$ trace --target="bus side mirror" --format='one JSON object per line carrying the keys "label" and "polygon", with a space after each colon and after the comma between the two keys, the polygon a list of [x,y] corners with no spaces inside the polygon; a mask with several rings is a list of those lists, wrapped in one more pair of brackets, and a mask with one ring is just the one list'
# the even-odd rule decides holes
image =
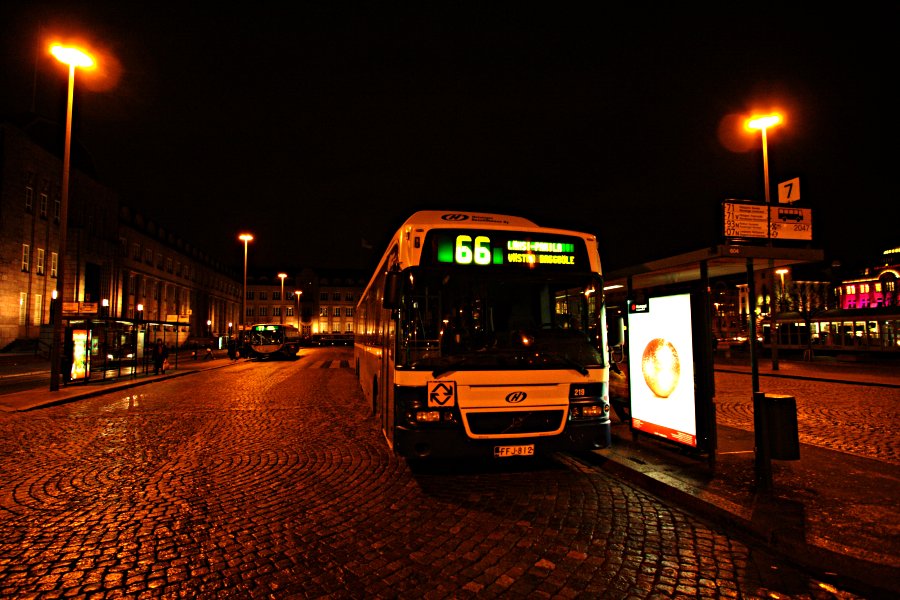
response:
{"label": "bus side mirror", "polygon": [[400,308],[401,284],[400,271],[389,271],[386,275],[383,300],[383,307],[389,309],[395,309]]}
{"label": "bus side mirror", "polygon": [[625,332],[624,318],[620,315],[613,315],[607,314],[607,345],[611,348],[616,348],[624,344]]}

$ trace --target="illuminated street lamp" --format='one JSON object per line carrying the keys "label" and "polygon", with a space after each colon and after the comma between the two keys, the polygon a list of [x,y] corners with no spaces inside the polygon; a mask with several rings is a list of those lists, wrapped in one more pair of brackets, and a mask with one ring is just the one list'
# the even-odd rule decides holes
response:
{"label": "illuminated street lamp", "polygon": [[243,281],[242,307],[239,322],[240,334],[242,337],[245,323],[247,288],[247,267],[248,243],[254,239],[253,235],[247,233],[243,233],[238,236],[238,239],[244,242],[244,258]]}
{"label": "illuminated street lamp", "polygon": [[[64,276],[65,272],[66,256],[70,153],[75,72],[76,68],[92,68],[95,63],[91,56],[79,48],[53,44],[50,48],[50,53],[61,62],[69,66],[69,72],[62,184],[59,239],[59,262],[57,272],[57,290],[60,295],[59,304],[65,303]],[[53,327],[53,343],[51,347],[51,358],[50,391],[58,391],[61,368],[61,358],[63,342],[62,305],[54,312]]]}
{"label": "illuminated street lamp", "polygon": [[[767,130],[772,127],[781,124],[783,119],[780,114],[775,113],[767,115],[754,116],[746,121],[745,126],[748,130],[760,130],[762,141],[765,196],[766,205],[770,204],[770,192],[767,147]],[[773,312],[770,335],[772,339],[772,370],[779,370],[777,355],[777,341],[775,337],[776,319],[774,310]],[[768,245],[772,244],[770,233],[767,231]]]}
{"label": "illuminated street lamp", "polygon": [[297,327],[298,331],[301,330],[300,303],[301,296],[303,292],[301,290],[297,290],[294,292],[297,303]]}
{"label": "illuminated street lamp", "polygon": [[782,123],[782,116],[776,113],[770,115],[756,116],[749,119],[746,123],[747,129],[761,131],[763,156],[765,197],[767,205],[770,201],[770,192],[768,167],[767,144],[767,130]]}
{"label": "illuminated street lamp", "polygon": [[278,276],[281,281],[281,291],[280,300],[282,305],[279,310],[281,317],[281,324],[284,325],[284,281],[287,276],[287,273],[278,273],[277,277]]}

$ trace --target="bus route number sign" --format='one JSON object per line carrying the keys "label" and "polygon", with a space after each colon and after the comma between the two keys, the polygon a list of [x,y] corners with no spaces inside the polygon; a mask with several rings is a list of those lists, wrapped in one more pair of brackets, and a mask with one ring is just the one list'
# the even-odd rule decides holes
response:
{"label": "bus route number sign", "polygon": [[521,264],[526,266],[547,265],[564,265],[572,266],[576,264],[576,244],[571,239],[542,239],[538,240],[499,234],[491,236],[487,233],[467,233],[439,234],[436,241],[436,261],[441,264],[472,265],[496,265]]}

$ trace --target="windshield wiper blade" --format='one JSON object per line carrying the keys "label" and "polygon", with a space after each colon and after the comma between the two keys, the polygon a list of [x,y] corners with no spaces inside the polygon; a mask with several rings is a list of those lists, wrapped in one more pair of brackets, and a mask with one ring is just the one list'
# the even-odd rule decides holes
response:
{"label": "windshield wiper blade", "polygon": [[589,372],[586,366],[564,355],[554,352],[548,352],[544,351],[539,353],[540,355],[553,358],[561,361],[585,377]]}
{"label": "windshield wiper blade", "polygon": [[435,368],[432,373],[432,376],[436,378],[444,374],[453,370],[458,366],[466,362],[468,357],[462,356],[449,359],[447,359],[447,364]]}

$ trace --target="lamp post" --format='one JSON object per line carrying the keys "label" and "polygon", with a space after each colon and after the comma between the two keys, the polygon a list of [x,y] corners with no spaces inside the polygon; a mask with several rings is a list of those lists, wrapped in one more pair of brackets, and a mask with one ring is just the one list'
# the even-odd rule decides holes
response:
{"label": "lamp post", "polygon": [[297,290],[294,292],[297,303],[297,328],[299,332],[301,329],[301,320],[300,299],[302,294],[302,290]]}
{"label": "lamp post", "polygon": [[248,243],[254,239],[253,235],[247,233],[243,233],[238,236],[238,239],[244,242],[244,257],[243,280],[242,307],[239,322],[240,336],[243,340],[243,332],[245,324],[247,290],[247,267]]}
{"label": "lamp post", "polygon": [[779,125],[782,121],[781,115],[777,114],[772,114],[768,115],[752,117],[746,122],[746,127],[751,130],[760,130],[762,139],[764,177],[765,193],[765,200],[767,204],[770,203],[769,175],[768,170],[767,141],[767,129]]}
{"label": "lamp post", "polygon": [[[774,113],[772,114],[752,117],[746,121],[746,128],[750,130],[757,130],[761,131],[763,158],[764,182],[764,193],[766,205],[770,204],[770,192],[767,147],[767,130],[772,127],[779,125],[782,121],[781,115]],[[774,310],[773,309],[770,336],[772,339],[772,370],[779,370],[777,355],[777,341],[775,337],[776,319]],[[771,246],[772,244],[770,232],[767,232],[767,245]]]}
{"label": "lamp post", "polygon": [[281,322],[282,326],[284,323],[284,281],[287,276],[287,273],[278,273],[277,277],[278,276],[281,281],[281,292],[280,299],[281,305],[280,310]]}
{"label": "lamp post", "polygon": [[50,391],[59,391],[63,340],[62,313],[62,305],[65,301],[65,292],[64,281],[66,258],[68,195],[71,137],[75,71],[76,67],[89,68],[94,67],[94,61],[91,56],[79,48],[53,44],[50,48],[50,53],[61,62],[69,66],[69,71],[67,105],[60,215],[59,246],[59,260],[56,285],[59,295],[59,306],[54,315],[53,326],[53,343],[51,347],[51,358]]}

